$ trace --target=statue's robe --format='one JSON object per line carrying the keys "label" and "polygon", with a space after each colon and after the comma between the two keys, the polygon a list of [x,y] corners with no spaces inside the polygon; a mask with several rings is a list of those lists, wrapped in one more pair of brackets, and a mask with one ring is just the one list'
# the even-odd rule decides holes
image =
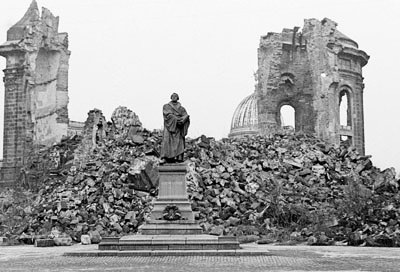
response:
{"label": "statue's robe", "polygon": [[185,145],[185,137],[187,133],[190,122],[189,118],[182,124],[178,124],[178,118],[183,117],[188,115],[184,107],[181,106],[179,102],[175,104],[171,102],[163,106],[164,128],[162,145],[161,148],[161,158],[173,159],[184,153]]}

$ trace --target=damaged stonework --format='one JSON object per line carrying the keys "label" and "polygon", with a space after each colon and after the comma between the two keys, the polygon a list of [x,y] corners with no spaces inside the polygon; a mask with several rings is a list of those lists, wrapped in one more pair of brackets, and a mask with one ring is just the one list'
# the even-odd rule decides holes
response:
{"label": "damaged stonework", "polygon": [[45,145],[47,146],[60,141],[62,137],[67,135],[69,122],[68,113],[68,72],[70,52],[68,48],[68,33],[58,33],[59,18],[54,16],[48,9],[42,8],[41,16],[36,1],[33,1],[23,18],[7,31],[7,41],[0,46],[0,55],[6,58],[6,69],[4,69],[5,98],[4,111],[4,161],[0,179],[0,183],[13,183],[18,177],[20,169],[25,163],[26,154],[36,146]]}
{"label": "damaged stonework", "polygon": [[[298,26],[292,29],[283,29],[282,33],[269,33],[261,38],[258,50],[258,64],[256,94],[258,113],[258,130],[263,134],[268,134],[282,127],[280,109],[286,105],[293,107],[295,114],[295,130],[310,133],[314,133],[319,137],[331,143],[338,144],[342,141],[357,148],[360,153],[364,154],[364,133],[363,92],[364,86],[361,68],[367,64],[369,57],[364,51],[359,50],[357,43],[337,30],[337,23],[326,18],[321,21],[314,19],[306,19],[301,33]],[[339,110],[346,103],[344,111]]]}
{"label": "damaged stonework", "polygon": [[143,130],[142,124],[140,121],[138,116],[131,110],[124,106],[118,106],[113,112],[111,117],[112,123],[114,128],[119,131],[118,137],[127,138],[127,137],[132,140],[140,140],[137,135],[137,132]]}
{"label": "damaged stonework", "polygon": [[80,133],[83,137],[82,143],[75,152],[74,165],[81,165],[87,162],[89,156],[94,149],[102,144],[104,139],[111,128],[107,122],[101,110],[97,109],[93,109],[88,112],[88,116],[84,124],[82,132]]}
{"label": "damaged stonework", "polygon": [[68,137],[75,135],[82,135],[85,124],[84,122],[74,121],[70,120],[69,122],[68,133]]}

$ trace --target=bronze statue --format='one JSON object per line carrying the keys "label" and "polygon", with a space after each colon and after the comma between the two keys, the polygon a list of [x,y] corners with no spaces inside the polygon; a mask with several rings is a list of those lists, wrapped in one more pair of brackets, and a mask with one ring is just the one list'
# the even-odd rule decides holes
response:
{"label": "bronze statue", "polygon": [[184,107],[178,102],[179,98],[178,94],[174,93],[171,96],[171,101],[163,106],[164,129],[161,150],[161,159],[168,163],[183,162],[183,158],[185,146],[185,137],[187,133],[190,122],[189,117]]}

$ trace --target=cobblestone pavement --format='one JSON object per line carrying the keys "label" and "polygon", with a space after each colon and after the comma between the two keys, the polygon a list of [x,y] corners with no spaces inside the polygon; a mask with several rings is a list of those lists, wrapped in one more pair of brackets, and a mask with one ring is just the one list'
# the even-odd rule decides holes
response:
{"label": "cobblestone pavement", "polygon": [[[22,247],[0,247],[0,271],[139,271],[170,272],[191,271],[205,271],[209,272],[216,271],[232,272],[241,271],[250,271],[254,272],[261,271],[400,271],[400,248],[367,248],[343,247],[273,246],[260,246],[272,254],[270,256],[224,257],[197,256],[177,257],[70,257],[61,256],[65,251],[72,250],[91,249],[83,246],[48,248],[37,248],[24,246]],[[248,246],[246,250],[252,250],[252,247],[260,249],[259,246]]]}

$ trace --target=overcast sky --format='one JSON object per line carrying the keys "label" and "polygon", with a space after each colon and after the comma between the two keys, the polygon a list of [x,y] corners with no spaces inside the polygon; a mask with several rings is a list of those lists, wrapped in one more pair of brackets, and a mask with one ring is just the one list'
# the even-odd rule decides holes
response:
{"label": "overcast sky", "polygon": [[[289,0],[283,1],[257,0],[198,0],[141,0],[38,0],[39,7],[45,7],[60,17],[59,31],[69,33],[71,55],[69,70],[69,115],[71,120],[85,121],[88,110],[95,108],[101,109],[108,120],[116,106],[124,105],[136,112],[147,129],[162,128],[161,106],[167,102],[172,91],[179,93],[181,102],[191,116],[190,138],[204,134],[219,139],[228,135],[233,112],[242,99],[254,91],[254,73],[257,69],[257,50],[260,36],[273,32],[280,32],[284,28],[303,27],[304,18],[316,18],[320,20],[327,17],[337,22],[339,30],[356,41],[360,48],[371,56],[369,63],[363,69],[365,87],[364,94],[366,153],[373,155],[374,164],[382,168],[394,166],[400,171],[400,146],[399,142],[400,128],[400,98],[399,79],[400,52],[399,47],[400,5],[398,0],[305,0]],[[6,31],[24,15],[32,0],[0,0],[0,43],[6,42]],[[0,132],[2,136],[4,86],[0,83]],[[0,58],[0,68],[5,69],[5,59]]]}

